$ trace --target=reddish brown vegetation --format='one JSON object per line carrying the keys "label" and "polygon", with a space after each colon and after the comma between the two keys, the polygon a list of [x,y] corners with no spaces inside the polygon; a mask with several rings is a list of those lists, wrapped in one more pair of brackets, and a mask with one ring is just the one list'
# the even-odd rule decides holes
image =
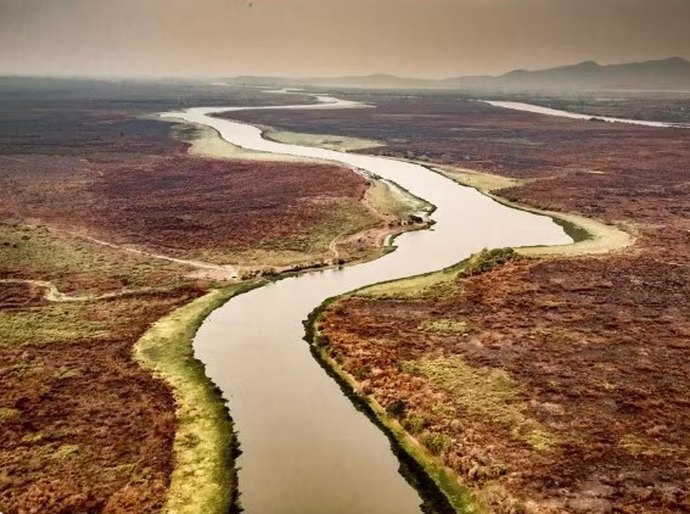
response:
{"label": "reddish brown vegetation", "polygon": [[[473,102],[382,101],[382,108],[361,113],[332,113],[327,121],[350,135],[373,136],[381,128],[391,146],[381,152],[404,155],[409,147],[413,155],[517,177],[542,177],[523,186],[500,192],[507,198],[543,207],[579,213],[629,225],[639,234],[635,247],[621,254],[595,258],[524,260],[467,280],[453,294],[435,299],[347,299],[328,311],[324,328],[331,342],[330,351],[385,407],[400,399],[407,403],[407,416],[423,413],[428,431],[452,437],[453,444],[442,452],[445,462],[475,486],[498,485],[522,501],[526,511],[665,513],[690,511],[690,426],[686,415],[690,390],[687,355],[690,350],[690,222],[690,169],[690,131],[571,121],[497,109]],[[526,416],[545,428],[551,442],[540,449],[516,437],[509,427],[458,407],[448,392],[424,378],[401,371],[402,362],[457,356],[475,369],[504,369],[515,382]],[[468,333],[436,333],[422,328],[425,321],[443,318],[468,322]],[[301,112],[289,128],[305,130],[318,121]],[[509,511],[515,506],[493,491],[494,509]],[[312,132],[329,132],[320,123]],[[269,113],[262,113],[262,122],[270,124]]]}
{"label": "reddish brown vegetation", "polygon": [[[142,111],[170,110],[188,102],[216,105],[272,102],[275,97],[233,91],[231,100],[221,87],[191,92],[189,87],[56,82],[47,86],[23,80],[0,97],[0,258],[0,481],[0,511],[8,513],[155,512],[164,504],[173,463],[172,443],[175,432],[175,404],[169,387],[140,369],[131,356],[132,346],[146,329],[161,316],[201,295],[209,284],[197,285],[182,277],[187,268],[102,246],[52,230],[27,228],[22,223],[28,221],[61,229],[72,229],[115,242],[133,243],[166,253],[196,256],[204,251],[246,249],[306,234],[327,221],[339,200],[360,200],[367,182],[353,171],[331,165],[239,162],[193,158],[185,154],[188,144],[172,136],[171,124],[134,117]],[[55,303],[44,298],[46,284],[8,281],[4,279],[52,281],[60,291],[74,295],[116,293],[124,288],[132,291],[118,297]]]}
{"label": "reddish brown vegetation", "polygon": [[[325,322],[333,353],[354,376],[366,367],[382,370],[366,377],[365,386],[384,406],[403,398],[410,410],[430,416],[429,429],[452,437],[457,442],[443,455],[445,461],[472,482],[481,484],[496,477],[495,470],[507,471],[506,485],[517,497],[574,502],[595,486],[606,492],[604,505],[612,504],[626,512],[675,512],[690,507],[688,464],[690,457],[687,435],[690,431],[687,414],[690,391],[687,357],[690,347],[690,268],[685,264],[660,263],[646,252],[615,259],[554,260],[535,263],[523,261],[465,281],[465,292],[435,300],[348,300],[329,312]],[[493,423],[471,412],[457,412],[457,423],[452,423],[442,414],[432,414],[438,401],[454,404],[444,392],[401,371],[400,362],[460,355],[470,366],[505,369],[517,382],[529,417],[540,422],[557,442],[550,450],[537,450],[511,436],[511,427]],[[434,334],[419,329],[425,320],[441,317],[467,321],[471,330],[465,334]]]}
{"label": "reddish brown vegetation", "polygon": [[[87,512],[149,512],[158,509],[164,502],[172,464],[172,440],[175,429],[174,402],[168,387],[145,372],[131,358],[131,346],[153,321],[202,293],[196,287],[103,301],[76,304],[65,308],[77,318],[75,322],[86,324],[78,340],[53,341],[35,340],[18,346],[0,345],[0,396],[5,417],[0,420],[0,505],[4,512],[29,513]],[[26,288],[12,287],[13,294],[4,293],[3,310],[10,309],[17,315],[40,315],[60,307],[46,304],[37,311],[35,295]],[[26,302],[20,302],[20,289],[26,293]],[[34,305],[18,307],[20,303]]]}
{"label": "reddish brown vegetation", "polygon": [[44,293],[43,288],[24,282],[4,282],[0,284],[0,310],[11,310],[39,306],[47,303],[44,297]]}
{"label": "reddish brown vegetation", "polygon": [[0,199],[3,215],[37,219],[50,224],[85,230],[89,233],[108,240],[138,244],[160,251],[193,255],[209,249],[222,251],[249,249],[308,233],[327,219],[338,198],[361,199],[368,184],[362,177],[347,169],[330,165],[269,162],[225,161],[178,156],[130,158],[124,161],[113,158],[106,161],[93,161],[68,157],[44,159],[33,157],[3,159],[3,173],[0,177]]}

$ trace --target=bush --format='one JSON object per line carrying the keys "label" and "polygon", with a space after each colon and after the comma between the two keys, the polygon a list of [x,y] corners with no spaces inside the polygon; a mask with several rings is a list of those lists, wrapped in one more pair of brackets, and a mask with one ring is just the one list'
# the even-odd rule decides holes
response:
{"label": "bush", "polygon": [[518,259],[520,257],[513,248],[498,248],[490,250],[485,249],[473,257],[460,274],[464,277],[474,276],[487,272],[508,262]]}
{"label": "bush", "polygon": [[389,404],[386,408],[386,411],[392,416],[398,419],[404,417],[407,409],[407,406],[405,401],[401,399],[396,399]]}
{"label": "bush", "polygon": [[437,433],[426,432],[420,437],[420,441],[433,455],[440,455],[451,443],[451,439],[447,436],[443,434]]}

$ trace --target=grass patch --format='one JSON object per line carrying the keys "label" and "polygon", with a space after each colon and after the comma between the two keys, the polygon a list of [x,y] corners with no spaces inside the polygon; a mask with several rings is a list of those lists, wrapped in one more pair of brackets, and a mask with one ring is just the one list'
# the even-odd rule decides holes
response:
{"label": "grass patch", "polygon": [[462,286],[458,279],[461,271],[465,267],[467,260],[440,271],[432,272],[407,278],[385,282],[365,287],[354,292],[352,295],[369,298],[410,298],[431,299],[438,298],[459,293]]}
{"label": "grass patch", "polygon": [[518,249],[519,253],[529,256],[570,256],[603,254],[622,250],[632,245],[635,238],[631,233],[616,226],[603,223],[599,221],[575,214],[546,211],[535,209],[528,209],[535,213],[548,215],[558,224],[562,226],[564,230],[575,242],[571,244],[565,245],[531,247]]}
{"label": "grass patch", "polygon": [[383,282],[362,288],[350,294],[354,296],[369,298],[415,299],[436,299],[456,295],[462,293],[462,284],[460,278],[474,275],[488,271],[518,257],[517,253],[512,248],[502,248],[504,249],[483,250],[469,258],[442,270],[427,273],[407,278]]}
{"label": "grass patch", "polygon": [[512,248],[496,248],[490,250],[484,249],[470,258],[461,271],[461,276],[466,277],[482,274],[488,272],[509,262],[515,260],[519,257],[516,251]]}
{"label": "grass patch", "polygon": [[238,284],[213,291],[168,315],[157,322],[141,337],[135,348],[135,356],[140,363],[170,384],[173,389],[177,404],[178,429],[175,435],[174,448],[176,463],[173,471],[167,500],[163,512],[179,514],[191,513],[226,514],[234,505],[237,487],[235,470],[233,466],[236,444],[232,429],[232,423],[222,398],[213,383],[206,377],[203,364],[195,358],[192,344],[194,335],[206,316],[231,298],[261,284],[256,282],[249,284]]}
{"label": "grass patch", "polygon": [[495,191],[501,189],[520,186],[524,184],[527,180],[523,180],[480,172],[464,168],[460,168],[452,166],[434,166],[438,171],[459,183],[476,189],[484,193]]}
{"label": "grass patch", "polygon": [[78,445],[62,444],[64,445],[60,445],[52,454],[50,458],[58,460],[62,460],[70,458],[77,453],[79,448]]}
{"label": "grass patch", "polygon": [[187,267],[125,252],[66,234],[54,232],[44,227],[36,227],[0,222],[0,273],[11,277],[40,278],[54,282],[59,290],[78,290],[92,292],[125,287],[140,287],[166,283],[175,283],[175,278],[189,271]]}
{"label": "grass patch", "polygon": [[0,407],[0,424],[4,421],[8,421],[16,418],[20,415],[20,411],[16,409],[12,408],[4,407]]}
{"label": "grass patch", "polygon": [[526,442],[536,449],[541,450],[547,449],[553,445],[555,441],[537,422],[525,414],[526,407],[519,397],[519,387],[505,371],[499,369],[483,368],[475,368],[466,364],[461,357],[429,359],[403,363],[403,369],[408,373],[425,378],[434,385],[450,393],[457,404],[468,412],[510,429],[511,433],[515,438]]}
{"label": "grass patch", "polygon": [[0,346],[12,346],[35,342],[48,343],[72,342],[81,339],[95,339],[107,337],[113,322],[125,323],[115,312],[111,320],[90,316],[90,311],[95,307],[87,303],[63,303],[35,308],[25,311],[0,311]]}
{"label": "grass patch", "polygon": [[384,216],[405,220],[411,215],[421,212],[432,212],[433,206],[427,202],[413,195],[404,189],[396,185],[395,183],[382,180],[375,180],[367,190],[365,197],[365,202],[371,206],[376,212]]}
{"label": "grass patch", "polygon": [[443,318],[445,319],[429,320],[424,321],[419,327],[419,329],[428,332],[446,334],[463,334],[469,332],[469,326],[467,322]]}
{"label": "grass patch", "polygon": [[367,139],[352,137],[334,135],[301,133],[286,131],[268,130],[262,135],[267,139],[282,143],[295,145],[316,147],[343,152],[362,150],[386,146],[383,142]]}
{"label": "grass patch", "polygon": [[191,144],[187,151],[189,155],[219,159],[225,159],[258,161],[310,162],[310,159],[296,156],[251,150],[232,144],[221,137],[217,130],[205,125],[191,123],[181,119],[171,118],[156,118],[165,121],[179,122],[173,129],[178,138]]}

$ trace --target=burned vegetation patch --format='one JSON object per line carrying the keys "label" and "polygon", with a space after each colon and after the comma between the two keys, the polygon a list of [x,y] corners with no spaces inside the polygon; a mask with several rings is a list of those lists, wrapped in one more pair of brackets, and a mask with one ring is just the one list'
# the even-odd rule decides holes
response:
{"label": "burned vegetation patch", "polygon": [[174,401],[168,387],[141,369],[131,356],[132,345],[151,323],[174,308],[202,294],[200,290],[188,288],[93,302],[37,304],[33,293],[15,290],[11,302],[4,301],[0,311],[0,399],[0,508],[6,512],[22,512],[151,511],[159,509],[165,500],[173,459],[172,442],[175,431]]}
{"label": "burned vegetation patch", "polygon": [[[402,425],[468,482],[480,488],[498,485],[513,496],[564,509],[589,497],[588,486],[603,492],[597,503],[630,512],[677,512],[688,507],[688,441],[687,398],[690,393],[686,355],[690,348],[690,280],[688,263],[660,263],[647,254],[601,259],[555,260],[535,263],[523,259],[486,273],[457,279],[455,293],[433,298],[350,298],[327,311],[320,328],[329,340],[328,352],[346,371],[359,379],[362,388],[384,406],[397,405]],[[515,507],[492,492],[486,498],[500,511]]]}
{"label": "burned vegetation patch", "polygon": [[[429,110],[422,109],[422,100],[381,100],[381,108],[356,119],[349,113],[331,113],[345,122],[352,135],[366,136],[397,110],[387,149],[371,150],[403,156],[401,137],[416,159],[424,148],[428,159],[532,180],[499,193],[508,199],[558,211],[574,212],[627,227],[636,237],[634,246],[622,252],[596,257],[507,260],[485,270],[441,274],[373,288],[342,300],[328,308],[318,325],[329,354],[419,442],[478,491],[478,497],[496,512],[608,512],[669,513],[690,511],[688,396],[690,392],[687,355],[690,348],[690,287],[688,167],[690,131],[572,121],[497,109],[475,102],[431,100]],[[303,114],[296,118],[302,130],[317,121]],[[416,122],[421,128],[413,135],[407,131]]]}

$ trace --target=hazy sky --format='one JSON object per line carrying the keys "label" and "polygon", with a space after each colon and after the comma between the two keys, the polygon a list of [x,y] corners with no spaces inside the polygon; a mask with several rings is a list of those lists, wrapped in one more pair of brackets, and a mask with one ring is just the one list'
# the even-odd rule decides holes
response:
{"label": "hazy sky", "polygon": [[690,0],[0,0],[0,74],[57,74],[223,76],[243,74],[278,75],[325,75],[387,73],[410,76],[446,76],[503,72],[516,68],[539,68],[591,59],[606,63],[678,56],[690,58]]}

